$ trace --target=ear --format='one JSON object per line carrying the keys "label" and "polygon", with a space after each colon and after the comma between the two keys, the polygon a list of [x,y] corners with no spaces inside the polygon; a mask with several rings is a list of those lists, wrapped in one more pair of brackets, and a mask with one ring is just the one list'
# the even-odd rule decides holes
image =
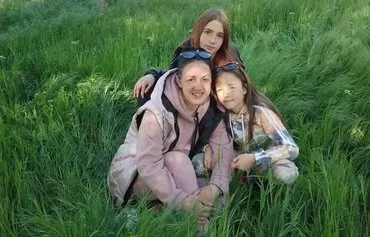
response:
{"label": "ear", "polygon": [[180,89],[181,88],[182,88],[180,79],[178,75],[178,73],[175,78],[176,82]]}
{"label": "ear", "polygon": [[243,94],[246,95],[247,93],[247,83],[245,83],[243,87]]}

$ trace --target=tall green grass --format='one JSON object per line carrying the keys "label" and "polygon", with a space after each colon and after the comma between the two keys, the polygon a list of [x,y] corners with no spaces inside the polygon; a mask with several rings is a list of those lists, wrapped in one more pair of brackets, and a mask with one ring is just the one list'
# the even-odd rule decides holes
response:
{"label": "tall green grass", "polygon": [[370,179],[370,4],[365,0],[249,1],[157,1],[108,0],[108,7],[101,12],[95,0],[11,0],[0,0],[0,232],[2,236],[195,236],[197,226],[193,218],[173,210],[151,211],[144,200],[136,204],[137,221],[131,214],[132,206],[114,207],[106,186],[106,176],[113,155],[124,138],[136,105],[132,92],[133,85],[149,66],[166,67],[177,44],[184,40],[198,15],[209,7],[225,8],[231,22],[232,39],[258,88],[268,95],[281,111],[300,148],[300,155],[296,161],[301,174],[295,184],[288,186],[279,183],[270,176],[253,178],[247,185],[240,185],[237,172],[231,184],[231,196],[224,208],[219,208],[213,212],[207,236],[369,236],[370,216],[369,203]]}

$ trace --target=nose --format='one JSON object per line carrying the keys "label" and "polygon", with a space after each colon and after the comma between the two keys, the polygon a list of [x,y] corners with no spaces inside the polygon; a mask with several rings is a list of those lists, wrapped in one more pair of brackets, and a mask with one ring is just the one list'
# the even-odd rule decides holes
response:
{"label": "nose", "polygon": [[216,34],[211,34],[213,35],[210,35],[209,39],[210,43],[215,44],[216,42],[216,38],[217,38]]}
{"label": "nose", "polygon": [[196,80],[194,84],[194,89],[197,90],[202,90],[203,88],[203,84],[201,80]]}
{"label": "nose", "polygon": [[223,93],[223,97],[226,98],[228,98],[230,94],[230,90],[226,89],[224,89]]}

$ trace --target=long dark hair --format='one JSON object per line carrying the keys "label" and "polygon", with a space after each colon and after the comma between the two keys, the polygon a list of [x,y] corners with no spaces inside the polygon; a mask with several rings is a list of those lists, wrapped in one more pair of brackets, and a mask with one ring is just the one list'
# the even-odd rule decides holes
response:
{"label": "long dark hair", "polygon": [[273,104],[264,94],[257,90],[257,89],[251,81],[249,75],[242,69],[240,65],[234,70],[227,71],[221,70],[213,74],[212,90],[215,91],[215,84],[217,80],[221,75],[223,73],[231,73],[237,76],[242,82],[242,86],[246,89],[247,93],[244,97],[244,101],[246,105],[247,109],[249,113],[248,134],[248,140],[253,140],[253,123],[255,120],[255,110],[254,106],[259,106],[267,108],[274,112],[278,117],[284,125],[283,119],[279,111]]}

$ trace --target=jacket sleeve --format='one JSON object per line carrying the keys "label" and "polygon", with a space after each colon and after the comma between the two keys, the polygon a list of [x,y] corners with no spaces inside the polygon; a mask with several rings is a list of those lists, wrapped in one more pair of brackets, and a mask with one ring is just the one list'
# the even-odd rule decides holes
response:
{"label": "jacket sleeve", "polygon": [[229,189],[229,182],[231,174],[231,162],[234,156],[233,151],[233,142],[231,138],[227,132],[224,120],[221,120],[219,124],[215,130],[212,134],[209,140],[209,145],[211,146],[212,154],[212,173],[211,177],[210,184],[214,184],[220,188],[224,194],[227,194]]}
{"label": "jacket sleeve", "polygon": [[166,71],[158,68],[151,68],[145,72],[144,75],[146,75],[150,74],[154,76],[155,80],[155,82],[153,86],[154,86],[160,77],[164,74],[165,74]]}
{"label": "jacket sleeve", "polygon": [[169,171],[164,165],[163,151],[163,132],[154,114],[149,111],[145,111],[137,136],[137,166],[139,175],[149,187],[156,197],[162,202],[168,204],[180,204],[189,194],[180,189],[176,188],[176,186],[172,176]]}
{"label": "jacket sleeve", "polygon": [[266,108],[258,107],[256,111],[256,117],[257,123],[260,123],[262,127],[267,136],[272,140],[272,145],[266,149],[261,148],[253,152],[256,160],[256,164],[260,164],[264,163],[268,161],[272,163],[277,161],[281,159],[286,159],[293,160],[297,157],[299,153],[299,149],[293,139],[284,126],[281,121],[274,112]]}

